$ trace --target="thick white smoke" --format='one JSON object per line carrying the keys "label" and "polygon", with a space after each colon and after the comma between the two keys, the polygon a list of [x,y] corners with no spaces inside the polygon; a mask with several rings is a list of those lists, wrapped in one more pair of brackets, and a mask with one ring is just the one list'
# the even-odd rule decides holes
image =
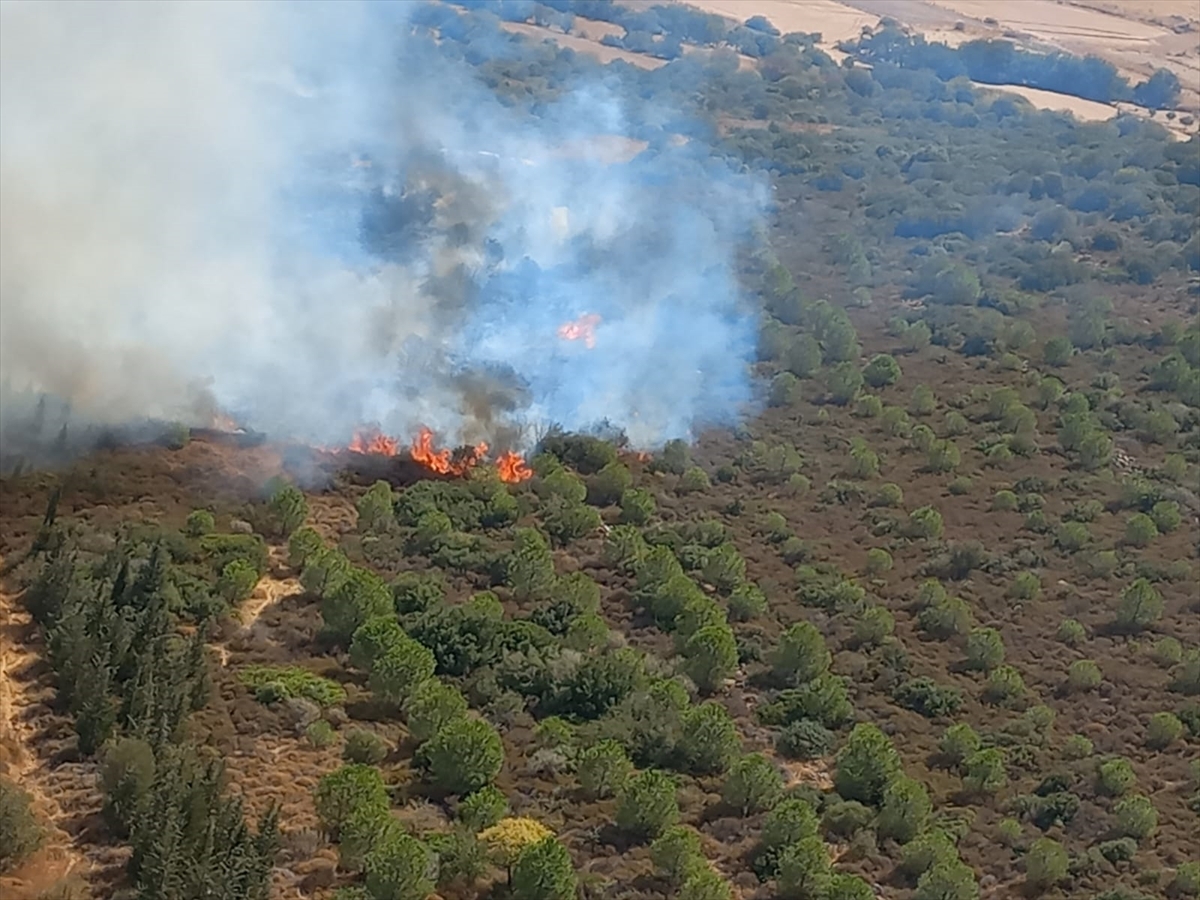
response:
{"label": "thick white smoke", "polygon": [[[561,152],[573,139],[625,129],[620,104],[602,84],[582,85],[537,118],[506,107],[476,81],[471,67],[440,51],[405,21],[410,4],[197,2],[6,2],[0,3],[0,374],[9,390],[54,394],[91,419],[168,418],[200,424],[219,406],[261,430],[335,443],[366,422],[403,435],[426,423],[453,441],[521,419],[552,420],[575,429],[606,418],[644,445],[687,434],[695,421],[728,419],[748,397],[745,367],[754,330],[732,278],[732,249],[763,206],[761,189],[694,150],[617,166]],[[557,340],[557,325],[588,311],[602,315],[594,350]]]}

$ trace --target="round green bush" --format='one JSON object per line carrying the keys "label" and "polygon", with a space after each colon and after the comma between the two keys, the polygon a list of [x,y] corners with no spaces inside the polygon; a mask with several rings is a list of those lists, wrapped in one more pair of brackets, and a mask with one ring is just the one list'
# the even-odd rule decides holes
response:
{"label": "round green bush", "polygon": [[1076,693],[1087,692],[1098,688],[1102,680],[1102,674],[1098,665],[1093,660],[1083,659],[1072,663],[1069,668],[1067,678],[1067,686],[1070,691]]}
{"label": "round green bush", "polygon": [[803,760],[819,759],[831,753],[834,741],[834,734],[818,722],[811,719],[802,718],[785,726],[776,739],[776,748],[780,755],[790,759]]}
{"label": "round green bush", "polygon": [[1135,513],[1126,521],[1125,536],[1126,543],[1139,548],[1147,546],[1154,538],[1158,536],[1159,532],[1154,520],[1149,516],[1143,513]]}
{"label": "round green bush", "polygon": [[1018,507],[1018,499],[1015,493],[1009,490],[998,490],[994,496],[992,506],[993,510],[1002,511],[1015,511]]}

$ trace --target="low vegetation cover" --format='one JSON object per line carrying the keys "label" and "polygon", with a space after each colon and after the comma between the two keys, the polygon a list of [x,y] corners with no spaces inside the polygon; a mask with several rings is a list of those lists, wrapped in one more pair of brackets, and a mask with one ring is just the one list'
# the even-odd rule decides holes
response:
{"label": "low vegetation cover", "polygon": [[[249,449],[214,449],[232,475],[215,488],[195,443],[110,450],[64,473],[12,475],[0,481],[0,538],[10,593],[27,611],[52,684],[47,748],[73,764],[79,842],[121,848],[88,876],[95,896],[268,898],[273,881],[322,900],[653,898],[969,899],[988,896],[1189,897],[1200,891],[1200,665],[1196,478],[1200,469],[1200,326],[1196,321],[1200,148],[1133,116],[1090,125],[979,90],[960,77],[988,47],[965,47],[950,63],[889,30],[861,42],[874,67],[836,66],[809,35],[778,35],[759,17],[737,25],[680,6],[504,2],[500,4],[413,4],[412,25],[529,116],[580,79],[610,77],[629,102],[630,129],[661,155],[692,137],[771,181],[777,202],[770,227],[742,256],[738,277],[762,315],[755,371],[763,405],[743,424],[635,455],[618,434],[545,432],[530,457],[531,479],[507,485],[484,465],[468,477],[335,481],[307,493]],[[673,61],[655,70],[610,64],[505,31],[503,22],[570,31],[574,15],[620,24],[619,46]],[[20,870],[50,838],[27,788],[0,778],[0,868]],[[274,601],[251,624],[236,616],[265,578]],[[1010,63],[1036,74],[1063,60],[1015,56]]]}

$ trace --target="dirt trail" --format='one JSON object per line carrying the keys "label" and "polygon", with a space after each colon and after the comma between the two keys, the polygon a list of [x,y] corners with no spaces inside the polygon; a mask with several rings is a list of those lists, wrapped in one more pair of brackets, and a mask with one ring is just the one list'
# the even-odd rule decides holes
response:
{"label": "dirt trail", "polygon": [[[33,806],[46,832],[41,848],[17,870],[0,879],[0,895],[13,900],[35,896],[74,875],[86,876],[93,868],[62,824],[78,815],[80,809],[65,810],[56,797],[63,795],[68,772],[56,772],[47,752],[46,742],[39,738],[36,720],[50,714],[38,682],[29,674],[38,661],[38,654],[29,639],[34,629],[31,617],[14,595],[0,589],[0,773],[27,791],[33,799]],[[73,800],[87,801],[77,791],[71,790],[68,795]]]}
{"label": "dirt trail", "polygon": [[235,613],[235,618],[241,623],[234,636],[208,646],[217,654],[221,667],[227,667],[229,658],[229,645],[233,638],[250,632],[264,613],[280,600],[304,591],[297,577],[287,574],[289,570],[286,557],[286,547],[279,545],[271,545],[268,551],[268,569],[266,574],[260,579],[251,596]]}

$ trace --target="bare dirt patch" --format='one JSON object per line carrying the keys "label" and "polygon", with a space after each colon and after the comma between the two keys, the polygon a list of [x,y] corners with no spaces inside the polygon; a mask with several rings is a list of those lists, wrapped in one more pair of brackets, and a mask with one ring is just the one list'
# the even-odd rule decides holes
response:
{"label": "bare dirt patch", "polygon": [[16,871],[0,879],[0,896],[15,898],[34,897],[72,878],[89,874],[95,865],[81,851],[74,837],[86,815],[99,809],[98,798],[90,787],[90,773],[79,766],[56,764],[53,758],[54,715],[48,704],[49,689],[39,676],[38,650],[33,644],[35,631],[31,618],[14,595],[0,589],[0,773],[32,795],[34,810],[46,830],[42,847]]}
{"label": "bare dirt patch", "polygon": [[[599,42],[605,33],[623,33],[622,29],[616,28],[611,32],[604,32],[597,29],[591,29],[578,34],[566,34],[542,27],[520,23],[504,22],[500,26],[511,33],[520,34],[532,40],[552,40],[562,46],[597,59],[605,65],[617,59],[644,69],[657,69],[667,61],[605,45]],[[597,34],[590,38],[589,34]]]}

